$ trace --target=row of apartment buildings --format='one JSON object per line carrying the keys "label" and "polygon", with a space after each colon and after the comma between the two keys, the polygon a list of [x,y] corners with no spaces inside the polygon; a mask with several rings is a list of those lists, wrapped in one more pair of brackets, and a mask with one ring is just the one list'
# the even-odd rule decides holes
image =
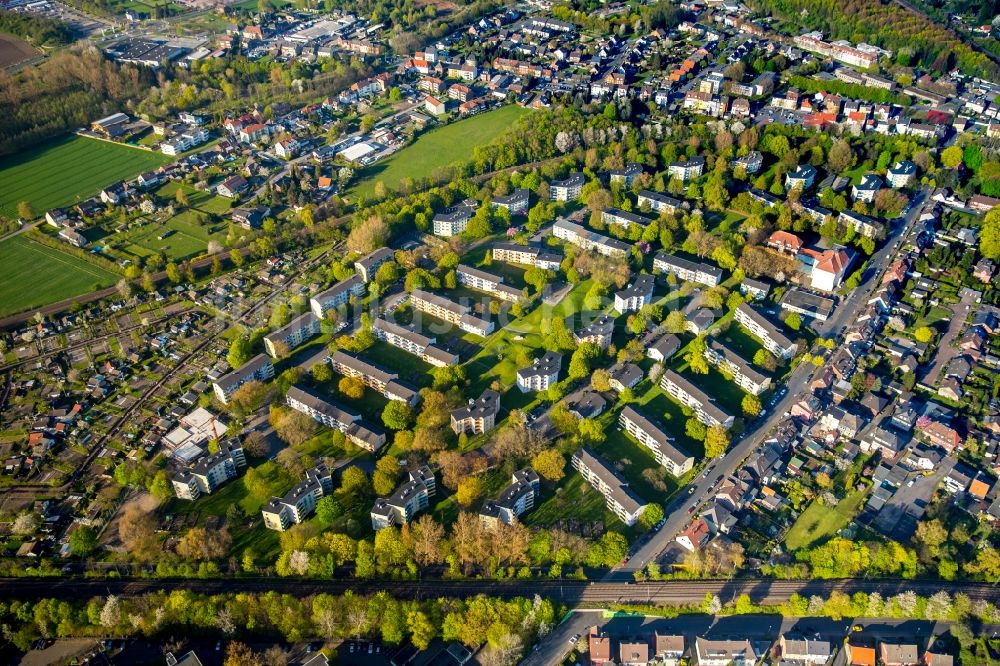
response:
{"label": "row of apartment buildings", "polygon": [[493,332],[494,328],[493,322],[486,318],[481,318],[472,313],[472,308],[466,305],[457,303],[445,297],[419,289],[414,289],[410,296],[410,302],[414,309],[424,312],[449,323],[457,325],[463,331],[484,337]]}
{"label": "row of apartment buildings", "polygon": [[735,419],[733,415],[727,413],[715,403],[714,399],[685,378],[672,370],[668,369],[663,372],[660,382],[661,388],[683,405],[693,410],[697,419],[707,426],[721,426],[727,429],[733,425]]}
{"label": "row of apartment buildings", "polygon": [[571,461],[572,467],[593,487],[605,497],[607,508],[628,526],[633,526],[641,516],[648,504],[630,489],[627,481],[602,458],[585,447],[580,447],[573,455]]}
{"label": "row of apartment buildings", "polygon": [[386,442],[386,433],[380,427],[363,422],[360,414],[330,401],[311,390],[298,386],[291,386],[286,395],[286,402],[289,407],[312,418],[326,427],[335,428],[343,433],[350,442],[372,453],[378,451]]}
{"label": "row of apartment buildings", "polygon": [[735,314],[735,320],[746,328],[748,332],[760,341],[767,350],[778,358],[787,359],[792,357],[797,346],[778,329],[776,325],[755,309],[746,303],[742,303],[737,308]]}
{"label": "row of apartment buildings", "polygon": [[502,300],[510,302],[518,302],[524,295],[522,291],[503,283],[504,278],[460,263],[456,268],[456,277],[458,284],[490,294]]}
{"label": "row of apartment buildings", "polygon": [[419,402],[420,396],[416,389],[400,381],[397,374],[342,351],[337,350],[330,355],[329,359],[334,371],[346,377],[352,377],[360,379],[365,385],[381,394],[389,400],[399,400],[413,406]]}

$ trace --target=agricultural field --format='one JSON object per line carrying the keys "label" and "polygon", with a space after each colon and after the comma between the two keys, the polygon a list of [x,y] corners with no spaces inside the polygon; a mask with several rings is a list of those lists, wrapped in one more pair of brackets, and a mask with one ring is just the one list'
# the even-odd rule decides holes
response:
{"label": "agricultural field", "polygon": [[376,182],[381,181],[390,189],[396,189],[404,178],[418,178],[428,176],[436,169],[468,158],[472,149],[490,142],[512,126],[515,121],[530,111],[512,104],[499,109],[446,125],[423,134],[411,145],[401,150],[391,157],[361,171],[359,182],[348,193],[349,197],[372,194]]}
{"label": "agricultural field", "polygon": [[[0,263],[5,269],[0,276],[0,317],[68,298],[97,289],[115,284],[119,276],[73,256],[33,241],[22,234],[0,242]],[[33,287],[27,290],[24,284],[29,284]]]}
{"label": "agricultural field", "polygon": [[5,68],[36,56],[39,52],[27,42],[12,35],[2,34],[0,37],[0,68]]}
{"label": "agricultural field", "polygon": [[21,201],[29,201],[38,216],[52,208],[70,205],[95,194],[103,188],[120,180],[133,177],[144,171],[156,168],[170,161],[169,156],[79,136],[71,136],[55,140],[0,160],[0,181],[5,185],[0,190],[0,215],[12,218],[17,217],[17,204]]}

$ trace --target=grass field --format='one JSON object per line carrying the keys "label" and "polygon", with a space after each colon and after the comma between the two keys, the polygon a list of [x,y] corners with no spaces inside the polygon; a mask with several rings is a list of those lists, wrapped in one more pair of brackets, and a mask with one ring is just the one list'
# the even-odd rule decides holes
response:
{"label": "grass field", "polygon": [[106,186],[169,162],[171,158],[164,155],[78,136],[71,136],[58,139],[0,160],[0,214],[12,218],[17,217],[17,204],[21,201],[29,201],[38,215],[54,207],[66,206],[93,195]]}
{"label": "grass field", "polygon": [[22,234],[0,242],[0,265],[5,266],[0,278],[0,317],[68,298],[100,288],[115,284],[119,276],[67,254],[32,241]]}
{"label": "grass field", "polygon": [[404,178],[419,178],[431,175],[434,170],[469,158],[473,148],[488,143],[507,130],[522,116],[530,111],[512,104],[496,110],[481,114],[434,129],[422,135],[413,143],[386,160],[381,161],[363,170],[358,183],[349,192],[348,197],[372,194],[376,182],[381,181],[390,189],[397,189]]}
{"label": "grass field", "polygon": [[788,549],[792,551],[807,547],[820,540],[835,534],[841,529],[847,526],[856,514],[866,495],[866,490],[856,490],[840,501],[836,507],[831,508],[816,500],[804,510],[786,534],[785,543]]}

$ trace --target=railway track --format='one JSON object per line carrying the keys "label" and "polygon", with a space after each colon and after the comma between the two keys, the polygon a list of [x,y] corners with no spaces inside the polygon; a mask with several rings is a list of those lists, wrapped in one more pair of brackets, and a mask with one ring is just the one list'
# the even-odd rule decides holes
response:
{"label": "railway track", "polygon": [[617,603],[664,605],[699,604],[711,592],[727,603],[746,593],[755,604],[776,605],[788,600],[792,595],[828,597],[835,592],[848,594],[877,592],[887,597],[910,590],[924,597],[943,591],[953,595],[963,593],[973,600],[1000,601],[1000,589],[990,584],[922,580],[882,579],[793,580],[747,579],[682,581],[660,581],[644,583],[615,583],[575,580],[505,581],[428,579],[411,581],[340,579],[317,580],[261,577],[256,578],[186,579],[87,578],[0,578],[0,594],[5,598],[34,598],[51,597],[83,599],[110,594],[133,596],[161,591],[188,590],[209,594],[275,592],[303,597],[318,594],[343,594],[349,590],[356,594],[370,594],[385,590],[400,599],[422,599],[442,597],[468,597],[480,594],[507,598],[540,595],[566,604],[602,606]]}

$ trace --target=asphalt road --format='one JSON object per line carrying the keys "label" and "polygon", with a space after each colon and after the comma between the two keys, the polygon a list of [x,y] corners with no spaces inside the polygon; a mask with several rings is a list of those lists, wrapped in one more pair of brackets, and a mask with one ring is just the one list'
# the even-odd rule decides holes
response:
{"label": "asphalt road", "polygon": [[[790,375],[784,384],[786,391],[781,399],[771,407],[765,420],[757,424],[720,459],[708,461],[702,474],[693,482],[694,490],[689,486],[681,491],[665,509],[666,521],[631,557],[628,562],[610,571],[604,581],[632,581],[635,572],[656,559],[688,524],[700,506],[711,498],[720,475],[727,477],[735,472],[755,448],[761,445],[786,412],[804,394],[815,367],[810,364],[800,364]],[[894,238],[906,236],[919,213],[926,193],[921,190],[913,199],[911,207],[881,248],[871,258],[862,283],[837,305],[833,314],[824,324],[816,327],[820,333],[839,338],[845,326],[854,321],[880,283],[881,276],[899,246]]]}

